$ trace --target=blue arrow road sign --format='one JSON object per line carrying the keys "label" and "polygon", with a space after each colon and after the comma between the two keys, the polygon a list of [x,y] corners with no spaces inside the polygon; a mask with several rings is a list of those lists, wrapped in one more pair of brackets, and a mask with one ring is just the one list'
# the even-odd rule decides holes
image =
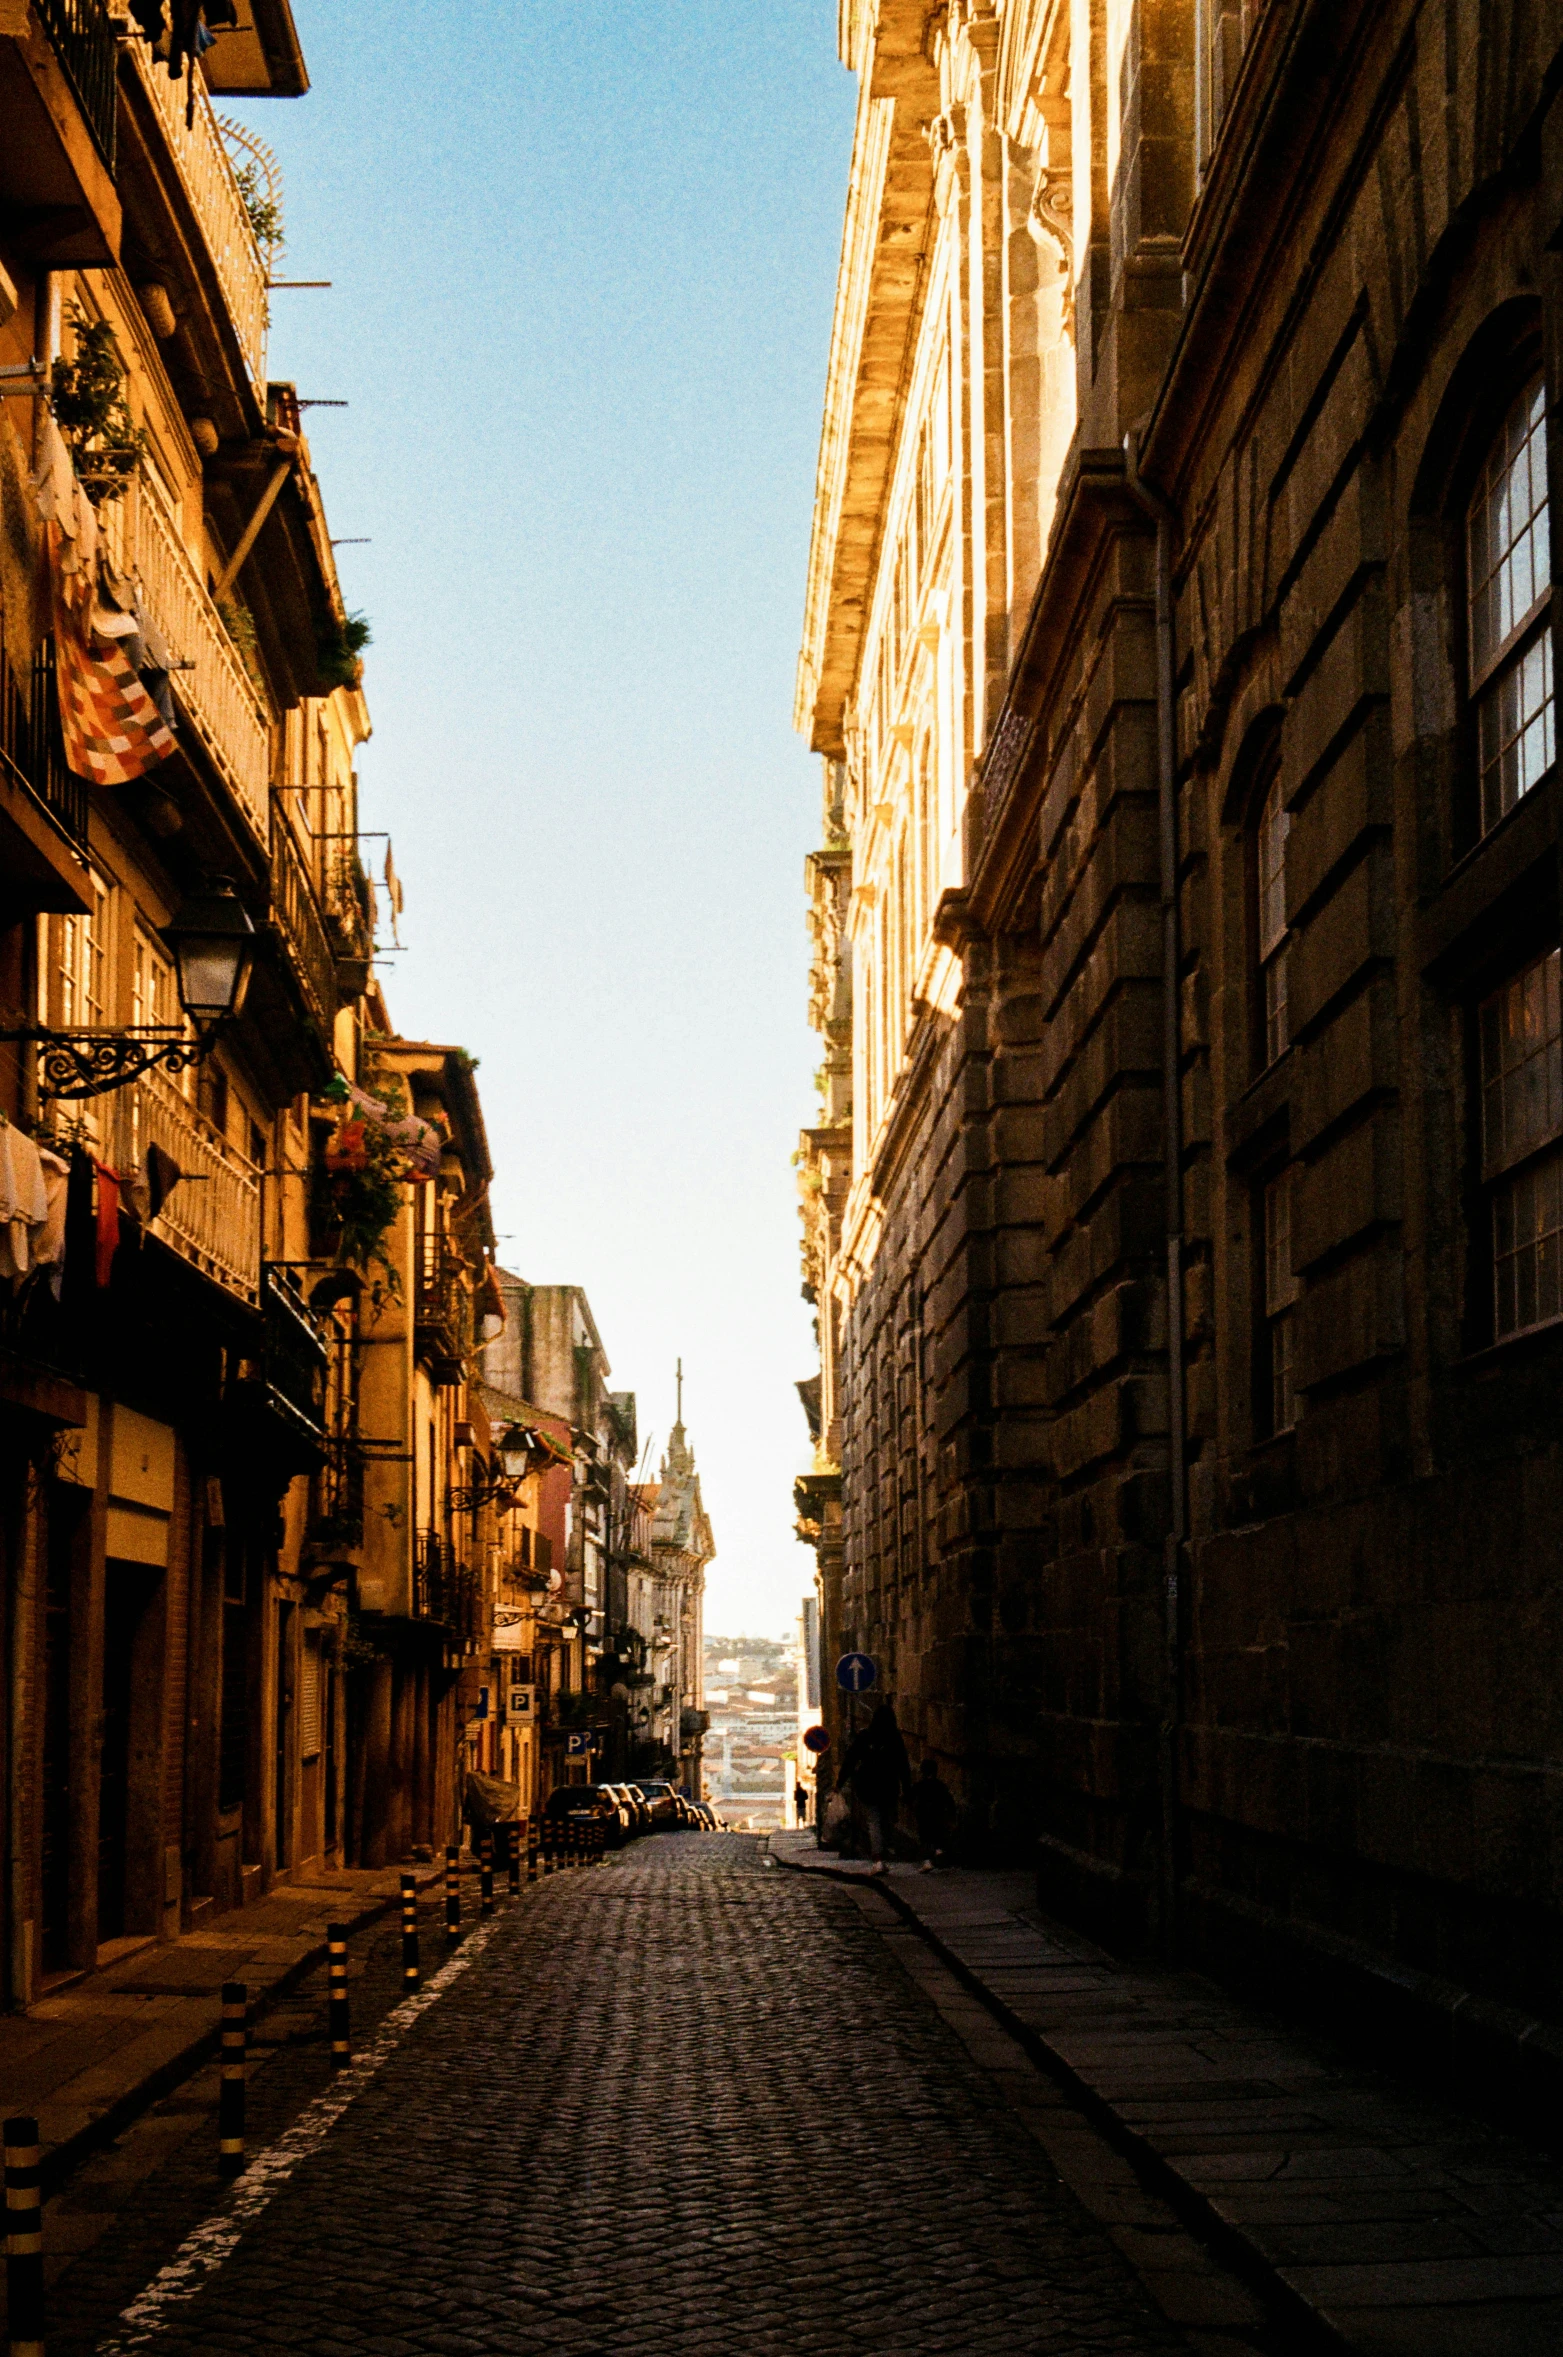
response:
{"label": "blue arrow road sign", "polygon": [[836,1668],[836,1677],[839,1688],[854,1694],[870,1688],[877,1682],[877,1667],[872,1657],[860,1652],[849,1652],[839,1658]]}

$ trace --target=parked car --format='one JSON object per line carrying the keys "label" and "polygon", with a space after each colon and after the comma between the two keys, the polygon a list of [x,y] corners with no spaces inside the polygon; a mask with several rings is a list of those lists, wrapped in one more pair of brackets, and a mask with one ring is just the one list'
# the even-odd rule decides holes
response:
{"label": "parked car", "polygon": [[630,1797],[636,1810],[640,1831],[648,1833],[656,1829],[651,1804],[641,1785],[637,1782],[629,1782],[623,1788]]}
{"label": "parked car", "polygon": [[626,1803],[620,1800],[610,1786],[578,1784],[556,1787],[544,1806],[543,1819],[556,1825],[572,1819],[605,1823],[610,1846],[618,1846],[630,1837],[632,1812]]}
{"label": "parked car", "polygon": [[714,1812],[709,1803],[702,1801],[692,1804],[697,1828],[704,1831],[714,1831],[718,1828]]}
{"label": "parked car", "polygon": [[604,1788],[610,1791],[620,1800],[628,1814],[628,1828],[631,1835],[636,1836],[650,1829],[650,1812],[643,1796],[639,1795],[635,1787],[624,1783],[616,1783]]}
{"label": "parked car", "polygon": [[671,1784],[665,1780],[640,1778],[637,1785],[652,1808],[653,1830],[666,1831],[682,1829],[683,1824],[683,1804]]}

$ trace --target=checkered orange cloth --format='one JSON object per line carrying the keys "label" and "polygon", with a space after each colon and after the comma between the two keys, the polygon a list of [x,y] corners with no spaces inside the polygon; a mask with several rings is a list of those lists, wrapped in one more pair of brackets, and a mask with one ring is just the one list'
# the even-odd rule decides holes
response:
{"label": "checkered orange cloth", "polygon": [[51,524],[48,529],[54,597],[57,681],[65,759],[71,771],[102,787],[127,783],[145,774],[175,750],[175,738],[119,644],[90,631],[90,602],[66,579],[59,562],[58,527]]}

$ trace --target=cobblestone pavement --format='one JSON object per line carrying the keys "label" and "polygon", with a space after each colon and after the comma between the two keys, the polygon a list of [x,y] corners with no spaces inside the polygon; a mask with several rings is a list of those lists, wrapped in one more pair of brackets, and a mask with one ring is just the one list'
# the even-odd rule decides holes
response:
{"label": "cobblestone pavement", "polygon": [[[54,2284],[50,2357],[106,2348],[224,2357],[287,2349],[324,2357],[461,2357],[470,2352],[706,2357],[853,2349],[894,2357],[1184,2351],[1119,2252],[1076,2200],[849,1892],[770,1869],[749,1837],[645,1840],[601,1869],[552,1878],[510,1905],[469,1967],[425,2011],[192,2295],[127,2329],[112,2318],[198,2216],[223,2209],[210,2188],[208,2138],[186,2135],[115,2220]],[[280,2051],[256,2093],[278,2119],[324,2072]],[[393,1992],[385,1940],[359,1975],[364,2020]]]}

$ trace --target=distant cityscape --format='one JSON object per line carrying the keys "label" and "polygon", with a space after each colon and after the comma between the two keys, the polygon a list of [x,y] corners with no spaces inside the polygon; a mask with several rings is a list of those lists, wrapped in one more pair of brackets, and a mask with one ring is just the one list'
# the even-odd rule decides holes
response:
{"label": "distant cityscape", "polygon": [[788,1798],[798,1746],[798,1665],[796,1640],[706,1635],[704,1649],[705,1705],[710,1717],[704,1752],[707,1793],[723,1819],[731,1827],[768,1830],[793,1820]]}

